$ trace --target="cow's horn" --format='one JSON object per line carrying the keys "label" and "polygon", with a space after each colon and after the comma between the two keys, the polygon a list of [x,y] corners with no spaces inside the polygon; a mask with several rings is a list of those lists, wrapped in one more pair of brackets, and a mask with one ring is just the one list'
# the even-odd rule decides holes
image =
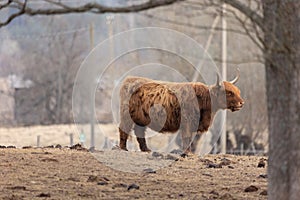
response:
{"label": "cow's horn", "polygon": [[218,73],[216,73],[217,77],[216,86],[220,87],[221,86],[220,81],[220,77]]}
{"label": "cow's horn", "polygon": [[229,82],[233,84],[234,84],[238,81],[240,76],[240,71],[238,67],[237,69],[237,76],[231,81]]}

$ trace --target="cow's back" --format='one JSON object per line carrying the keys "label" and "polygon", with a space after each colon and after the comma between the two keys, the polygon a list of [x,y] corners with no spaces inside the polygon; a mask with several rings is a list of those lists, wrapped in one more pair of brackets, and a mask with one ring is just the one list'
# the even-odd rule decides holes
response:
{"label": "cow's back", "polygon": [[[141,77],[127,77],[124,81],[120,91],[121,101],[121,114],[126,121],[128,117],[140,126],[147,126],[156,131],[163,132],[176,132],[180,127],[180,125],[186,125],[187,123],[195,128],[198,127],[199,113],[198,103],[195,100],[194,90],[191,83],[178,83],[157,81]],[[181,116],[182,112],[184,114],[183,119]]]}

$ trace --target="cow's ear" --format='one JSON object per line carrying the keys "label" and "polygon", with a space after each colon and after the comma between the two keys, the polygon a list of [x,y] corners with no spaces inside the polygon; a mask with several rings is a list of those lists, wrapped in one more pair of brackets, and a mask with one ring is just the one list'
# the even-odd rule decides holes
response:
{"label": "cow's ear", "polygon": [[218,73],[216,73],[217,76],[217,80],[215,86],[219,88],[222,86],[220,81],[220,77]]}

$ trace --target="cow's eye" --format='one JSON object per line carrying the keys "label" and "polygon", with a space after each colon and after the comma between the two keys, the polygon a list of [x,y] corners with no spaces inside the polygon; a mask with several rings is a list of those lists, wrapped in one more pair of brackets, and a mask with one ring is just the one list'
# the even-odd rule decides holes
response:
{"label": "cow's eye", "polygon": [[234,96],[233,92],[230,91],[226,94],[229,96]]}

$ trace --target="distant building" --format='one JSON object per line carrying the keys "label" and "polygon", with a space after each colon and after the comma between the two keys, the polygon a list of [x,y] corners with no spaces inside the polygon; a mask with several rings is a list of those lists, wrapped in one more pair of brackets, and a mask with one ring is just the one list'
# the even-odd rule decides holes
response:
{"label": "distant building", "polygon": [[44,119],[45,110],[45,106],[42,100],[42,97],[38,97],[41,99],[37,99],[37,95],[35,94],[37,90],[34,84],[31,80],[25,80],[21,77],[16,75],[11,75],[6,78],[0,78],[0,124],[5,126],[14,125],[26,125],[41,124]]}
{"label": "distant building", "polygon": [[14,91],[11,86],[10,81],[6,78],[0,78],[0,124],[3,125],[12,125],[14,122],[14,95],[13,97]]}

